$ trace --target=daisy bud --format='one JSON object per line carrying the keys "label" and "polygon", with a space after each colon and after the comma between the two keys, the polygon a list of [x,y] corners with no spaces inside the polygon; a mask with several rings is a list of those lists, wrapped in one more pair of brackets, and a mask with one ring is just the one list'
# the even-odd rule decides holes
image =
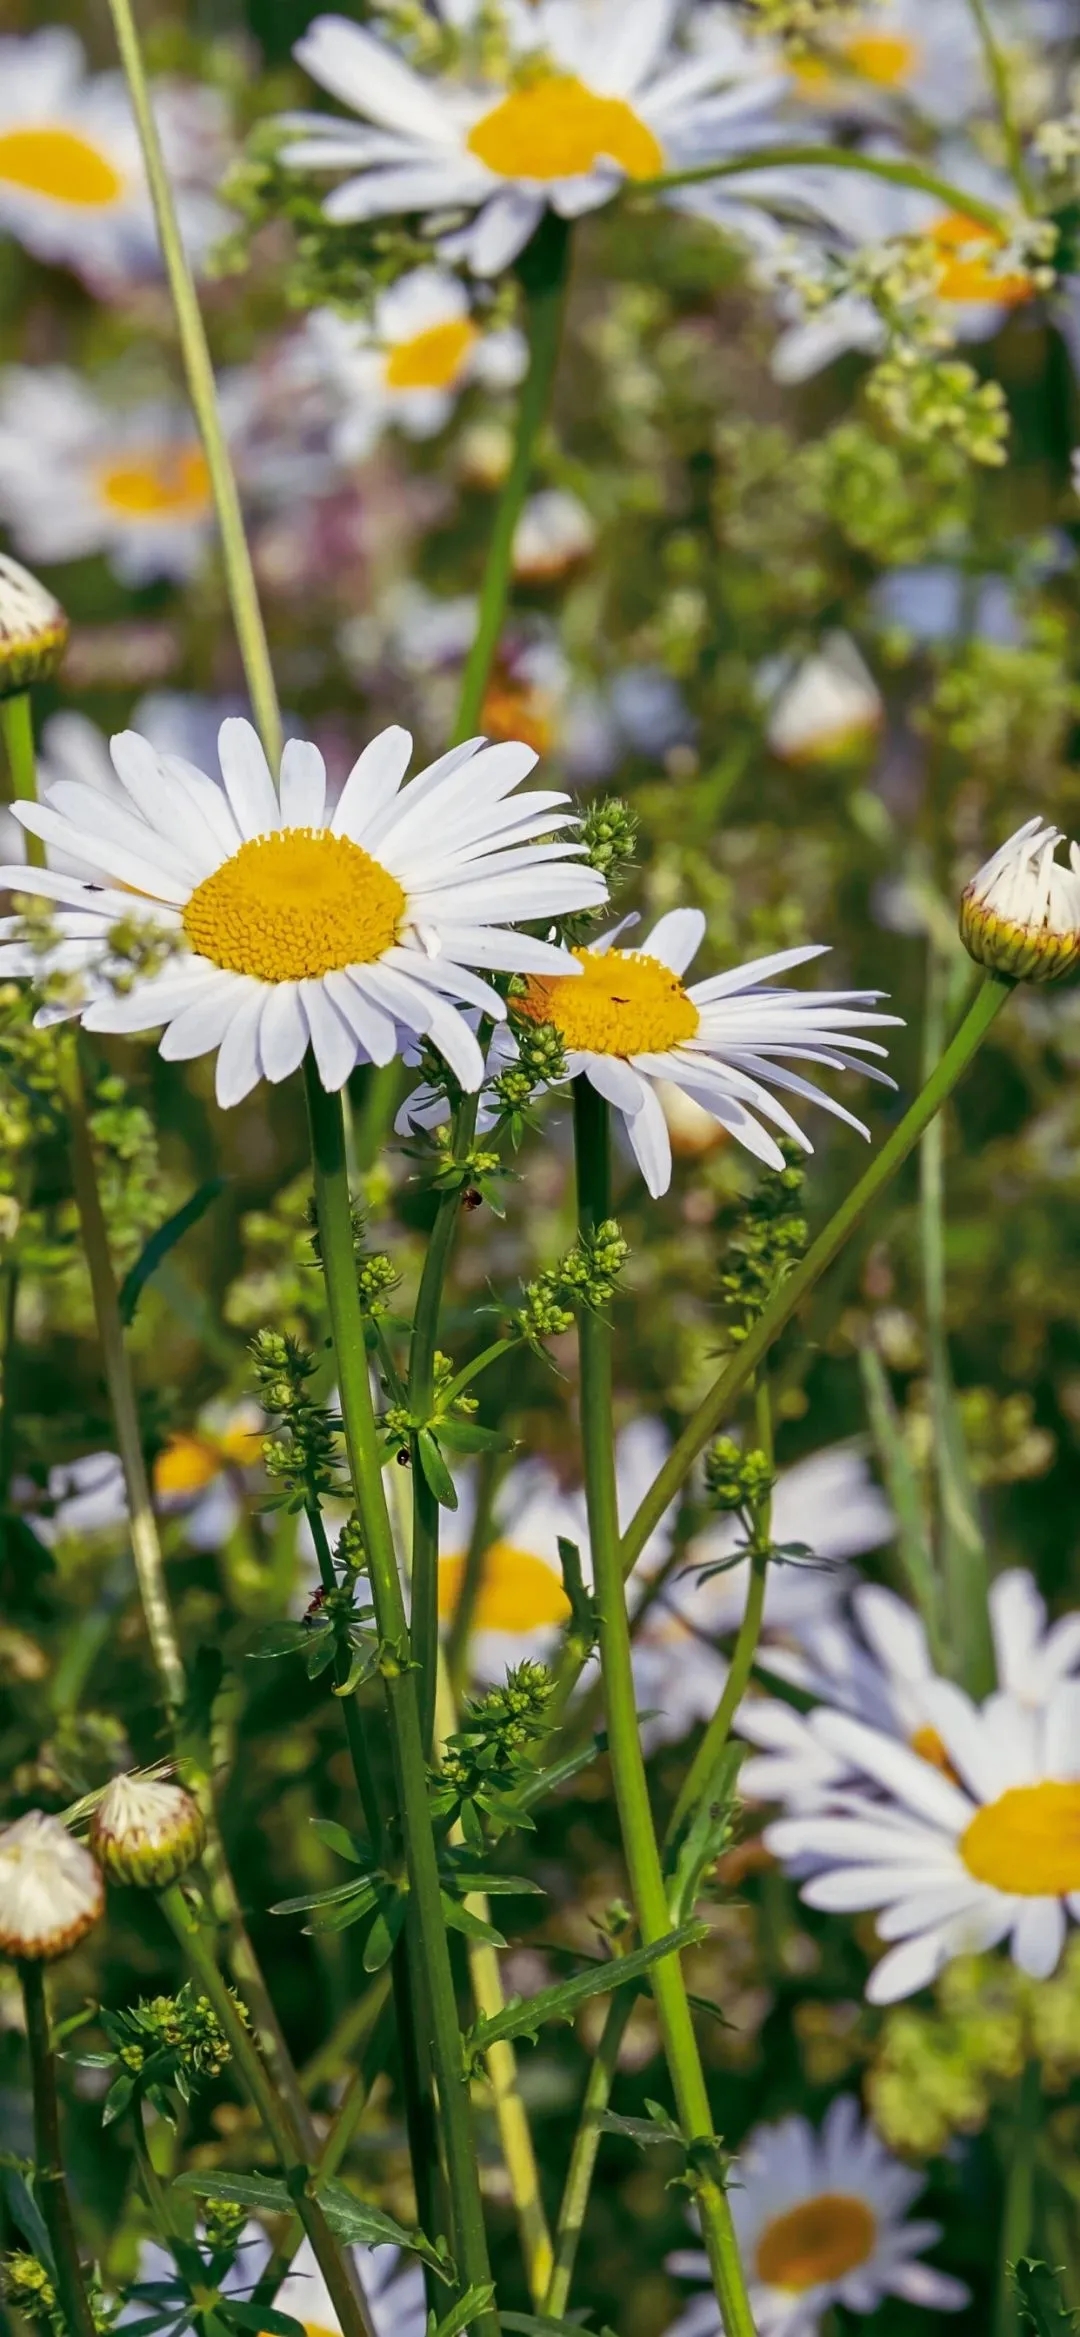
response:
{"label": "daisy bud", "polygon": [[22,1961],[48,1961],[64,1955],[88,1933],[104,1911],[104,1893],[101,1878],[92,1858],[57,1818],[34,1809],[0,1833],[0,1952]]}
{"label": "daisy bud", "polygon": [[1020,827],[971,879],[961,898],[960,934],[971,957],[995,973],[1043,984],[1058,980],[1071,973],[1080,960],[1080,851],[1075,843],[1070,845],[1070,867],[1059,866],[1054,857],[1062,833],[1035,817]]}
{"label": "daisy bud", "polygon": [[200,1857],[207,1837],[204,1820],[196,1802],[182,1787],[159,1780],[123,1775],[113,1779],[95,1810],[90,1827],[90,1844],[100,1865],[113,1881],[160,1890],[171,1884]]}
{"label": "daisy bud", "polygon": [[0,554],[0,698],[22,694],[33,684],[51,676],[59,666],[67,644],[69,629],[68,618],[58,602],[27,569],[7,555]]}

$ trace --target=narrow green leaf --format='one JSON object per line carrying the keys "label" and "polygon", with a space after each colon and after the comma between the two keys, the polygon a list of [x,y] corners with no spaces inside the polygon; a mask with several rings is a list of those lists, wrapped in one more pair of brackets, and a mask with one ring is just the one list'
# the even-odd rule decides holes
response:
{"label": "narrow green leaf", "polygon": [[639,1980],[651,1967],[665,1957],[697,1944],[708,1935],[708,1927],[698,1921],[681,1925],[659,1941],[617,1959],[598,1962],[564,1982],[540,1991],[528,2000],[511,2001],[497,2014],[472,2026],[464,2041],[469,2054],[484,2053],[496,2039],[535,2035],[543,2023],[554,2020],[570,2020],[583,2002]]}
{"label": "narrow green leaf", "polygon": [[[405,2228],[385,2211],[357,2199],[342,2184],[333,2181],[315,2186],[327,2219],[337,2237],[352,2245],[373,2246],[390,2243],[420,2256],[446,2281],[456,2279],[455,2269],[443,2243],[433,2244],[419,2228]],[[206,2195],[213,2195],[214,2186],[208,2183]]]}
{"label": "narrow green leaf", "polygon": [[311,1830],[323,1844],[353,1865],[368,1868],[371,1864],[371,1855],[367,1846],[359,1842],[339,1822],[315,1817],[310,1822]]}
{"label": "narrow green leaf", "polygon": [[489,2308],[495,2295],[493,2284],[478,2285],[473,2284],[459,2297],[441,2321],[436,2322],[434,2313],[429,2313],[427,2337],[458,2337],[477,2318]]}
{"label": "narrow green leaf", "polygon": [[313,1634],[311,1626],[299,1621],[280,1620],[263,1627],[256,1635],[254,1642],[246,1651],[249,1660],[271,1659],[293,1653],[309,1644]]}
{"label": "narrow green leaf", "polygon": [[189,2171],[176,2178],[171,2188],[203,2198],[216,2198],[272,2215],[291,2215],[295,2202],[282,2179],[215,2169],[207,2172]]}
{"label": "narrow green leaf", "polygon": [[293,2317],[277,2308],[229,2298],[222,2306],[222,2316],[227,2322],[240,2328],[255,2331],[257,2337],[306,2337],[305,2327]]}
{"label": "narrow green leaf", "polygon": [[421,1467],[428,1487],[440,1507],[455,1511],[458,1506],[457,1490],[431,1430],[421,1429],[417,1435],[417,1449]]}
{"label": "narrow green leaf", "polygon": [[469,1938],[497,1947],[506,1947],[508,1943],[501,1933],[447,1893],[440,1893],[444,1921],[449,1928],[457,1931]]}
{"label": "narrow green leaf", "polygon": [[[371,1884],[351,1880],[341,1884],[273,1904],[269,1910],[272,1914],[281,1915],[304,1912],[346,1901],[365,1892],[371,1892]],[[370,1895],[366,1903],[373,1903]]]}
{"label": "narrow green leaf", "polygon": [[225,1188],[227,1180],[220,1175],[205,1181],[174,1214],[159,1227],[146,1243],[141,1254],[125,1277],[119,1292],[119,1305],[122,1322],[127,1326],[132,1322],[142,1290],[156,1269],[188,1230],[194,1226]]}
{"label": "narrow green leaf", "polygon": [[670,1854],[667,1884],[669,1914],[673,1923],[689,1919],[700,1895],[704,1879],[730,1841],[739,1768],[747,1750],[743,1744],[728,1744],[723,1748],[709,1776],[699,1802],[677,1835]]}
{"label": "narrow green leaf", "polygon": [[0,2167],[0,2191],[12,2220],[33,2253],[55,2280],[55,2266],[46,2225],[29,2184],[20,2167],[12,2162]]}
{"label": "narrow green leaf", "polygon": [[481,1426],[473,1422],[447,1418],[440,1420],[438,1430],[439,1443],[450,1450],[469,1454],[486,1451],[511,1451],[515,1441],[499,1430]]}
{"label": "narrow green leaf", "polygon": [[1021,2328],[1039,2337],[1065,2337],[1076,2330],[1080,2316],[1066,2306],[1059,2288],[1060,2270],[1052,2269],[1043,2262],[1022,2257],[1011,2269]]}

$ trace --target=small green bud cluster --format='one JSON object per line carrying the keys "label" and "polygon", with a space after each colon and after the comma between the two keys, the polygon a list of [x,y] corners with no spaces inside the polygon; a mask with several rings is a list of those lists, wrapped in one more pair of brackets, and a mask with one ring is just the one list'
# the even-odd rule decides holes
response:
{"label": "small green bud cluster", "polygon": [[901,438],[919,445],[941,438],[957,447],[972,462],[985,467],[1001,467],[1007,459],[1009,416],[1004,390],[998,381],[983,381],[966,360],[930,358],[914,348],[897,348],[873,369],[866,386],[866,396]]}
{"label": "small green bud cluster", "polygon": [[535,1774],[534,1748],[549,1729],[554,1680],[545,1666],[528,1660],[508,1671],[504,1683],[467,1702],[463,1727],[447,1740],[432,1802],[438,1814],[461,1820],[468,1839],[478,1840],[483,1814],[499,1829],[514,1822],[512,1795]]}
{"label": "small green bud cluster", "polygon": [[108,930],[109,959],[105,970],[109,986],[117,996],[129,995],[137,981],[149,980],[160,974],[183,945],[180,934],[133,915],[116,921]]}
{"label": "small green bud cluster", "polygon": [[614,891],[627,875],[635,860],[639,822],[636,815],[622,799],[610,795],[590,804],[581,822],[580,839],[585,845],[585,862],[606,877],[610,891]]}
{"label": "small green bud cluster", "polygon": [[775,1473],[766,1454],[758,1449],[745,1451],[729,1438],[719,1438],[705,1455],[704,1473],[707,1492],[714,1506],[723,1511],[735,1512],[756,1509],[768,1498],[775,1481]]}
{"label": "small green bud cluster", "polygon": [[297,1510],[310,1501],[338,1493],[338,1424],[306,1391],[306,1384],[316,1368],[313,1356],[291,1335],[265,1329],[259,1332],[251,1345],[259,1397],[266,1411],[279,1417],[281,1433],[263,1440],[263,1460],[269,1474],[282,1483],[289,1506]]}
{"label": "small green bud cluster", "polygon": [[524,1286],[522,1307],[514,1313],[513,1321],[522,1338],[534,1343],[545,1338],[561,1335],[573,1327],[574,1314],[564,1301],[562,1266],[545,1270]]}
{"label": "small green bud cluster", "polygon": [[1080,112],[1075,111],[1043,123],[1036,129],[1033,142],[1035,151],[1044,163],[1051,180],[1057,182],[1055,193],[1080,187]]}
{"label": "small green bud cluster", "polygon": [[344,1523],[337,1538],[334,1551],[335,1562],[346,1577],[353,1577],[367,1571],[367,1554],[360,1519],[354,1510]]}
{"label": "small green bud cluster", "polygon": [[791,1146],[784,1146],[786,1167],[765,1174],[746,1204],[742,1222],[731,1239],[720,1279],[720,1293],[729,1317],[729,1335],[737,1344],[744,1340],[784,1278],[805,1251],[809,1231],[800,1207],[804,1178],[801,1166],[794,1165],[803,1157]]}
{"label": "small green bud cluster", "polygon": [[771,38],[780,41],[797,53],[815,38],[841,24],[845,18],[865,13],[866,0],[742,0],[743,6],[757,27]]}
{"label": "small green bud cluster", "polygon": [[[69,2325],[59,2303],[51,2275],[35,2255],[17,2249],[0,2259],[0,2293],[21,2318],[49,2332],[49,2337],[70,2337]],[[94,2330],[100,2337],[108,2337],[115,2325],[116,2307],[105,2299],[96,2271],[84,2282]]]}
{"label": "small green bud cluster", "polygon": [[245,2207],[223,2199],[206,2199],[202,2205],[202,2220],[206,2244],[213,2251],[235,2251],[247,2226],[249,2212]]}
{"label": "small green bud cluster", "polygon": [[[433,1389],[436,1413],[445,1413],[446,1397],[456,1375],[455,1361],[449,1355],[437,1350],[434,1357]],[[468,1417],[478,1410],[478,1399],[464,1392],[453,1399],[450,1412],[459,1417]]]}
{"label": "small green bud cluster", "polygon": [[[175,1996],[161,1995],[117,2012],[103,2007],[99,2017],[111,2050],[104,2063],[115,2073],[104,2107],[104,2122],[109,2125],[135,2102],[145,2101],[170,2121],[175,2115],[175,2097],[187,2103],[197,2082],[218,2077],[231,2058],[231,2046],[211,2003],[186,1981]],[[247,2021],[246,2011],[235,1992],[230,1991],[239,2017]]]}
{"label": "small green bud cluster", "polygon": [[519,1335],[532,1342],[558,1335],[572,1327],[575,1306],[584,1306],[598,1311],[611,1301],[619,1275],[629,1254],[629,1246],[615,1220],[606,1220],[589,1236],[582,1236],[557,1266],[545,1269],[524,1287],[523,1304],[512,1318]]}
{"label": "small green bud cluster", "polygon": [[391,1292],[397,1287],[400,1277],[389,1256],[384,1251],[359,1254],[356,1263],[357,1290],[362,1310],[369,1318],[385,1314],[387,1301]]}

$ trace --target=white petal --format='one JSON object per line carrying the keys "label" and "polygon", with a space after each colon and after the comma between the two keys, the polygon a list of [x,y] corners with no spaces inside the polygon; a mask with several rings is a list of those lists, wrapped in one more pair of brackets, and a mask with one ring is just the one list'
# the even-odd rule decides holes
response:
{"label": "white petal", "polygon": [[640,946],[642,954],[658,959],[681,978],[699,949],[706,930],[706,918],[700,910],[681,908],[670,911],[661,918]]}
{"label": "white petal", "polygon": [[301,1002],[299,986],[292,982],[281,982],[268,988],[259,1031],[259,1047],[265,1076],[272,1084],[284,1080],[300,1066],[308,1043],[308,1026]]}
{"label": "white petal", "polygon": [[371,34],[340,15],[316,16],[293,50],[297,61],[321,86],[357,112],[389,128],[402,131],[412,139],[453,147],[457,142],[453,117],[440,103],[431,82],[420,77]]}
{"label": "white petal", "polygon": [[220,764],[226,791],[242,836],[247,839],[273,832],[281,826],[280,807],[264,751],[254,727],[243,718],[229,717],[220,726],[218,743]]}
{"label": "white petal", "polygon": [[[220,862],[218,839],[189,791],[168,785],[162,761],[148,741],[133,730],[115,735],[109,743],[114,768],[146,824],[157,834],[168,838],[195,882],[211,872]],[[139,837],[136,848],[146,849],[146,837]]]}
{"label": "white petal", "polygon": [[1058,1899],[1040,1897],[1027,1900],[1013,1928],[1012,1951],[1016,1964],[1032,1978],[1047,1979],[1057,1967],[1064,1942],[1066,1923],[1064,1911]]}
{"label": "white petal", "polygon": [[221,1041],[233,1016],[248,994],[263,988],[249,977],[222,971],[215,983],[206,985],[200,997],[171,1021],[160,1042],[159,1051],[166,1060],[188,1060],[209,1051]]}
{"label": "white petal", "polygon": [[[14,816],[30,832],[86,864],[88,870],[98,869],[145,896],[148,902],[159,900],[181,908],[191,895],[191,882],[168,873],[155,861],[71,825],[62,815],[43,804],[19,803],[12,806]],[[42,889],[32,885],[24,889]]]}
{"label": "white petal", "polygon": [[932,1930],[889,1951],[871,1972],[866,1991],[868,2001],[874,2004],[888,2004],[904,1999],[927,1986],[948,1959],[947,1941],[940,1930]]}
{"label": "white petal", "polygon": [[222,1109],[234,1108],[255,1086],[263,1075],[259,1046],[259,1027],[265,1003],[265,985],[251,980],[249,991],[237,1002],[221,1042],[216,1065],[215,1090],[218,1103]]}
{"label": "white petal", "polygon": [[616,1108],[631,1118],[643,1109],[646,1082],[621,1057],[590,1052],[588,1062],[588,1077],[596,1092]]}
{"label": "white petal", "polygon": [[361,1047],[374,1064],[384,1066],[392,1062],[399,1051],[395,1020],[369,993],[366,981],[367,969],[362,965],[345,971],[334,971],[323,977],[328,993],[355,1033]]}
{"label": "white petal", "polygon": [[[625,1121],[627,1136],[651,1196],[657,1198],[667,1191],[671,1179],[672,1159],[669,1133],[660,1102],[655,1090],[646,1079],[643,1083],[643,1102],[639,1110]],[[594,1059],[590,1059],[589,1074],[592,1078]]]}
{"label": "white petal", "polygon": [[321,980],[309,979],[299,983],[301,996],[322,1085],[330,1093],[336,1093],[343,1087],[356,1061],[356,1037],[351,1024],[339,1011]]}
{"label": "white petal", "polygon": [[292,738],[284,744],[280,773],[280,809],[282,825],[315,828],[322,826],[325,801],[326,771],[324,759],[316,744]]}
{"label": "white petal", "polygon": [[354,840],[368,846],[375,822],[383,816],[396,798],[412,755],[413,743],[411,735],[400,726],[391,726],[369,742],[350,771],[335,811],[331,825],[335,834],[347,834]]}

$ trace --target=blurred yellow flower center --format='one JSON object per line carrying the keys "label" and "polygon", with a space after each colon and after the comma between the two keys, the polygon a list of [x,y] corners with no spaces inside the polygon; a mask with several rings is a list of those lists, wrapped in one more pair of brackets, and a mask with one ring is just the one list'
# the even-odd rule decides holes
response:
{"label": "blurred yellow flower center", "polygon": [[631,179],[647,179],[663,171],[664,153],[655,135],[624,100],[595,94],[574,74],[548,74],[515,89],[476,122],[466,138],[469,149],[492,171],[509,179],[549,181],[590,173],[601,161],[617,164]]}
{"label": "blurred yellow flower center", "polygon": [[911,1748],[921,1758],[955,1781],[955,1772],[945,1745],[938,1731],[930,1724],[924,1724],[915,1730],[910,1739]]}
{"label": "blurred yellow flower center", "polygon": [[326,829],[282,829],[250,840],[194,890],[183,913],[184,930],[193,949],[218,966],[271,983],[321,977],[331,971],[376,960],[394,942],[407,902],[399,882],[357,844]]}
{"label": "blurred yellow flower center", "polygon": [[673,971],[646,954],[611,950],[601,955],[580,948],[573,953],[583,968],[581,977],[529,977],[527,994],[517,1002],[519,1012],[539,1022],[554,1022],[568,1050],[627,1056],[662,1052],[693,1037],[699,1028],[700,1014]]}
{"label": "blurred yellow flower center", "polygon": [[123,180],[110,161],[79,134],[65,127],[38,126],[11,129],[0,135],[0,182],[81,209],[102,209],[114,204],[123,191]]}
{"label": "blurred yellow flower center", "polygon": [[1019,270],[1010,274],[993,272],[994,255],[1002,248],[1003,238],[989,226],[959,212],[942,215],[929,229],[929,238],[938,253],[937,290],[941,298],[961,304],[988,302],[1016,307],[1033,297],[1035,288],[1029,276]]}
{"label": "blurred yellow flower center", "polygon": [[549,753],[553,744],[554,726],[549,695],[542,690],[496,677],[488,687],[483,704],[480,724],[486,737],[496,741],[519,741],[534,748],[540,756]]}
{"label": "blurred yellow flower center", "polygon": [[[904,89],[913,78],[922,60],[922,49],[915,40],[896,33],[866,31],[853,33],[846,38],[830,44],[838,67],[884,90]],[[796,82],[809,97],[827,94],[835,88],[835,69],[824,54],[816,57],[809,55],[797,61],[793,69]]]}
{"label": "blurred yellow flower center", "polygon": [[[481,1582],[473,1614],[473,1626],[476,1630],[515,1633],[563,1624],[571,1613],[559,1576],[539,1558],[500,1539],[485,1552]],[[439,1565],[439,1612],[443,1620],[451,1620],[460,1599],[466,1561],[463,1554],[443,1557]]]}
{"label": "blurred yellow flower center", "polygon": [[152,451],[103,466],[97,478],[103,503],[122,517],[136,521],[199,517],[210,510],[211,496],[209,475],[202,449],[192,445]]}
{"label": "blurred yellow flower center", "polygon": [[801,2203],[764,2225],[756,2247],[756,2276],[763,2284],[799,2293],[838,2279],[867,2261],[876,2245],[877,2223],[873,2213],[861,2198],[844,2193],[823,2193]]}
{"label": "blurred yellow flower center", "polygon": [[386,364],[386,386],[393,390],[443,390],[455,386],[479,335],[477,326],[468,318],[457,318],[435,325],[397,344],[388,352]]}
{"label": "blurred yellow flower center", "polygon": [[1046,1781],[1010,1789],[977,1812],[959,1841],[960,1852],[968,1871],[978,1880],[1004,1892],[1033,1897],[1058,1896],[1080,1890],[1080,1781]]}
{"label": "blurred yellow flower center", "polygon": [[155,1494],[162,1500],[179,1500],[197,1495],[227,1467],[251,1467],[260,1460],[263,1440],[261,1431],[238,1426],[225,1429],[219,1436],[178,1433],[172,1435],[155,1461],[153,1474]]}

